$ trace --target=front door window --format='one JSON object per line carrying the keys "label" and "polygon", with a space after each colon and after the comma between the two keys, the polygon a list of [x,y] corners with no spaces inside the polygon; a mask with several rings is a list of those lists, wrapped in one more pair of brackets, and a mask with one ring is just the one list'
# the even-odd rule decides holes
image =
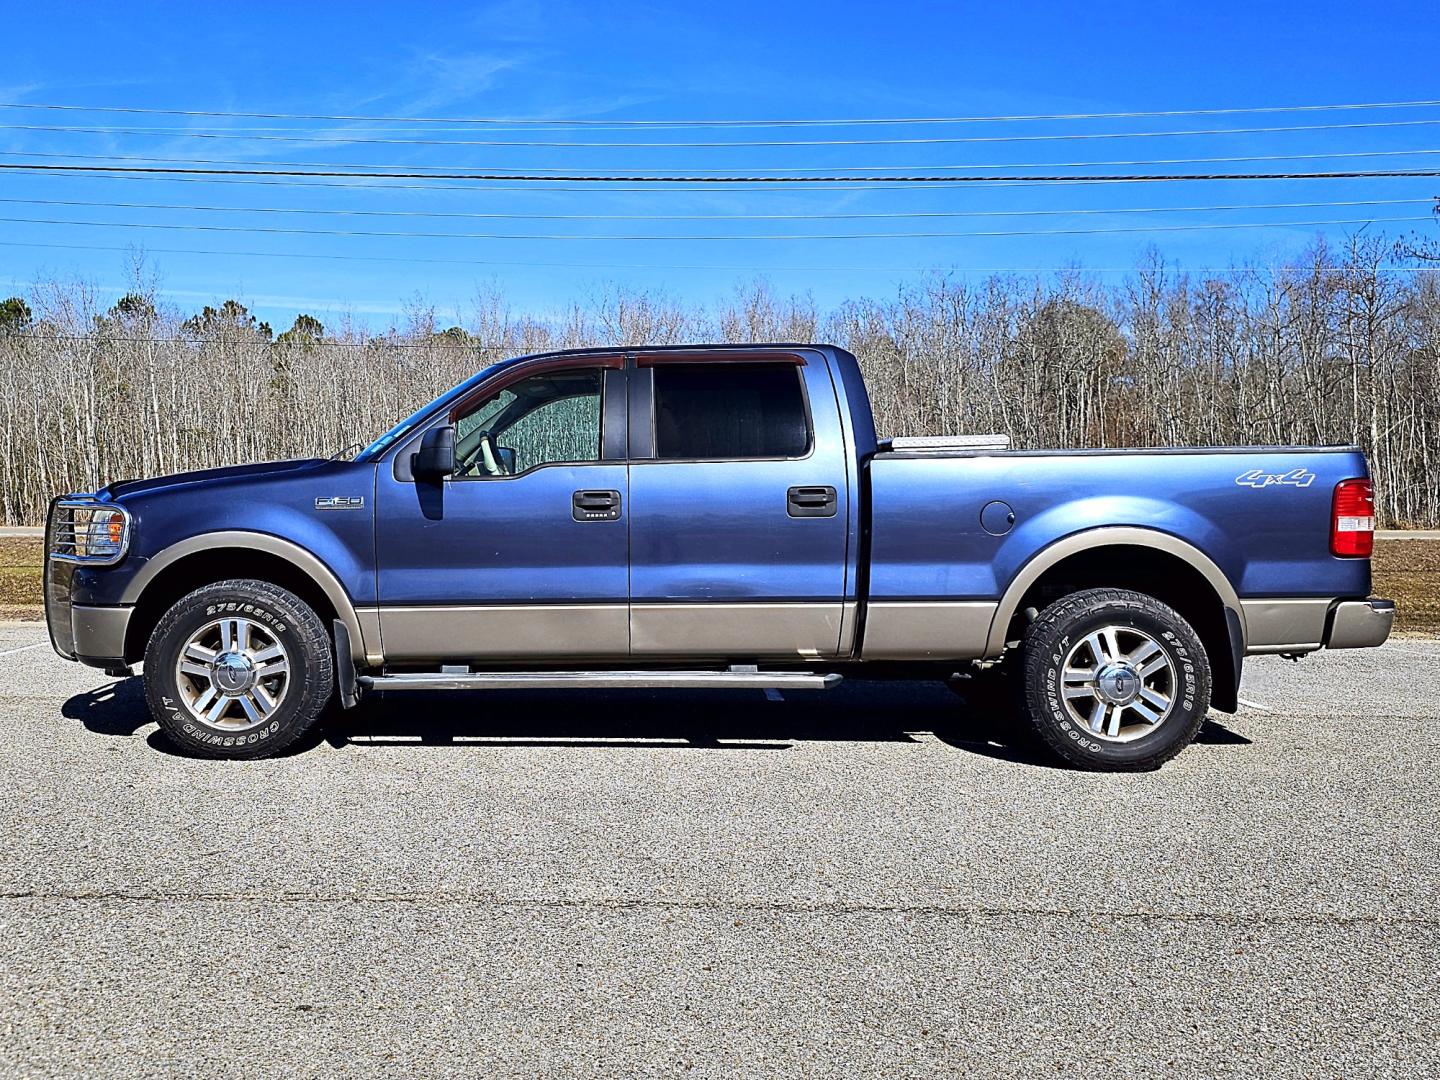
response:
{"label": "front door window", "polygon": [[456,425],[456,478],[476,478],[516,475],[547,464],[598,462],[601,452],[601,400],[602,372],[598,369],[573,369],[534,375],[505,387],[458,418]]}

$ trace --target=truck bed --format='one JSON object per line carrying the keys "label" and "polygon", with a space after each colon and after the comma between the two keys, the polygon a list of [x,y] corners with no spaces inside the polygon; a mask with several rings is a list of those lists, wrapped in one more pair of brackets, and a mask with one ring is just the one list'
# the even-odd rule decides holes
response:
{"label": "truck bed", "polygon": [[1291,628],[1266,626],[1281,621],[1280,600],[1289,613],[1323,621],[1326,605],[1336,597],[1366,597],[1370,588],[1369,560],[1336,558],[1329,549],[1332,492],[1339,481],[1369,475],[1365,461],[1357,447],[1171,447],[1136,450],[1092,449],[999,450],[894,441],[881,445],[865,464],[870,532],[868,596],[873,609],[887,605],[956,604],[999,601],[1032,558],[1063,539],[1096,530],[1144,529],[1199,551],[1233,587],[1243,624],[1257,623],[1246,639],[1258,651],[1270,645],[1307,643],[1318,647],[1320,630],[1308,631],[1314,640],[1272,641],[1273,635],[1288,636]]}

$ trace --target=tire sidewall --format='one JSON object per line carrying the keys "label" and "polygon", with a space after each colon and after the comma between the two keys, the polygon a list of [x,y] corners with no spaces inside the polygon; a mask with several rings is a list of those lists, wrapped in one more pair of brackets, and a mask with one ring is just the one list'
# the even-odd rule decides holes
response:
{"label": "tire sidewall", "polygon": [[[1037,626],[1034,638],[1026,642],[1025,695],[1031,718],[1042,737],[1070,763],[1093,768],[1143,768],[1159,766],[1191,742],[1208,713],[1210,685],[1208,663],[1198,636],[1183,618],[1161,603],[1134,593],[1134,599],[1100,599],[1080,613],[1057,621],[1057,625]],[[1176,674],[1177,694],[1172,711],[1154,731],[1122,744],[1097,738],[1084,726],[1077,723],[1066,708],[1062,696],[1061,669],[1072,648],[1090,633],[1105,626],[1130,627],[1148,634],[1167,654]]]}
{"label": "tire sidewall", "polygon": [[[186,596],[164,615],[152,635],[145,654],[145,687],[152,713],[166,734],[182,751],[208,757],[255,757],[272,755],[294,741],[310,727],[328,697],[330,665],[328,647],[322,659],[327,681],[321,683],[312,675],[322,664],[315,647],[319,618],[298,598],[284,590],[248,582],[227,582],[205,587]],[[213,727],[194,717],[182,702],[175,671],[180,653],[191,636],[208,622],[228,617],[242,617],[260,624],[284,646],[290,666],[290,683],[275,713],[258,727],[236,732]]]}

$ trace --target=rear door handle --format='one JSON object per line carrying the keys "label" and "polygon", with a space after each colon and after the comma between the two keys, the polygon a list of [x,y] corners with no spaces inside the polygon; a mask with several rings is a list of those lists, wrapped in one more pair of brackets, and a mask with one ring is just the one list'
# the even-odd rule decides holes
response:
{"label": "rear door handle", "polygon": [[572,518],[577,521],[611,521],[619,519],[621,512],[621,496],[618,490],[598,490],[588,489],[574,492],[572,498]]}
{"label": "rear door handle", "polygon": [[787,494],[787,511],[790,517],[832,517],[836,515],[838,504],[836,489],[830,486],[798,486],[789,488]]}

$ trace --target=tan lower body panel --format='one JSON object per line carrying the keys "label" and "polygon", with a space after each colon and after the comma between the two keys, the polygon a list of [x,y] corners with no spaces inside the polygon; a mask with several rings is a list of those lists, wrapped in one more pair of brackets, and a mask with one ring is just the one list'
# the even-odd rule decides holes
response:
{"label": "tan lower body panel", "polygon": [[379,609],[371,607],[356,608],[356,615],[361,631],[362,642],[358,643],[352,641],[352,653],[359,653],[363,651],[363,658],[365,663],[372,666],[378,666],[384,662],[381,633]]}
{"label": "tan lower body panel", "polygon": [[710,657],[834,657],[838,650],[845,605],[838,601],[830,603],[734,603],[704,602],[665,604],[631,604],[631,656]]}
{"label": "tan lower body panel", "polygon": [[854,651],[858,620],[859,604],[855,601],[846,601],[843,606],[839,643],[837,652],[839,656],[849,657]]}
{"label": "tan lower body panel", "polygon": [[381,608],[378,613],[387,663],[453,659],[482,660],[617,659],[628,655],[628,607],[623,604],[559,604],[555,605],[503,605],[452,607]]}
{"label": "tan lower body panel", "polygon": [[1247,636],[1247,652],[1255,653],[1317,650],[1324,639],[1327,617],[1332,601],[1328,598],[1304,598],[1300,599],[1276,599],[1242,600]]}
{"label": "tan lower body panel", "polygon": [[984,655],[989,632],[998,604],[992,601],[897,601],[870,603],[866,610],[862,649],[862,660],[933,660],[978,658]]}
{"label": "tan lower body panel", "polygon": [[[856,629],[857,605],[838,603],[743,603],[699,602],[674,604],[504,605],[362,609],[358,612],[368,645],[374,628],[383,642],[386,663],[452,660],[620,659],[627,656],[737,658],[826,658],[850,654]],[[863,657],[867,660],[963,659],[982,656],[995,602],[880,602],[867,607]]]}

